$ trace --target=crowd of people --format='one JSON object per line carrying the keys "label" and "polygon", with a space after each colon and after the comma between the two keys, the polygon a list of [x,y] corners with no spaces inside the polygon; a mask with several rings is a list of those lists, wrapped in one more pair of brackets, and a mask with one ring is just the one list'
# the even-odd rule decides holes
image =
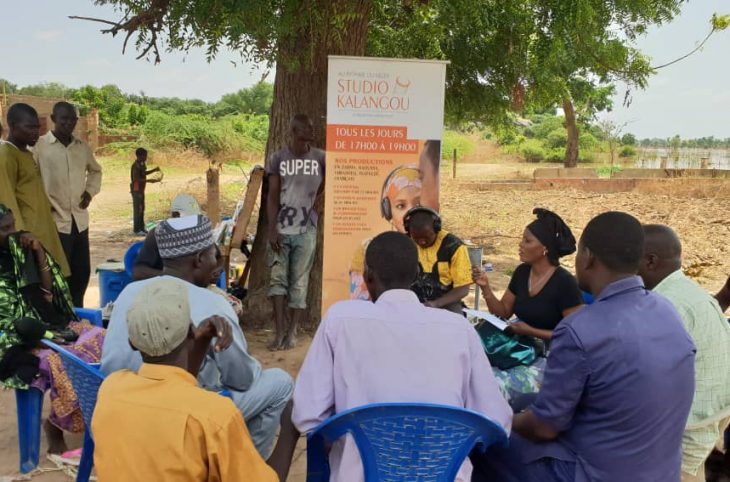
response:
{"label": "crowd of people", "polygon": [[[134,278],[115,301],[107,331],[93,326],[73,314],[89,281],[88,207],[101,185],[101,169],[87,146],[72,136],[76,110],[61,102],[54,111],[55,128],[38,141],[39,119],[31,107],[16,103],[8,112],[9,136],[0,149],[0,377],[7,388],[50,390],[52,412],[45,423],[51,452],[66,451],[62,431],[83,431],[78,404],[57,354],[38,348],[38,323],[85,361],[100,363],[105,374],[92,424],[99,480],[218,480],[285,481],[297,440],[334,414],[359,406],[381,402],[421,402],[463,407],[488,417],[510,434],[510,446],[473,454],[460,466],[457,481],[703,481],[705,461],[722,441],[730,419],[730,326],[724,314],[730,304],[730,279],[714,297],[682,273],[682,242],[670,226],[646,224],[623,212],[605,212],[590,220],[577,241],[559,214],[537,208],[519,243],[520,261],[504,294],[497,296],[483,267],[470,260],[464,242],[446,230],[436,201],[397,206],[397,196],[426,182],[417,168],[392,174],[384,186],[383,209],[395,227],[368,240],[351,272],[354,299],[333,304],[318,327],[296,380],[279,368],[265,368],[249,351],[235,300],[209,287],[223,269],[210,222],[192,197],[183,194],[172,201],[171,217],[149,231],[135,265]],[[270,187],[266,207],[271,222],[267,255],[275,332],[271,350],[294,347],[298,328],[306,312],[309,272],[312,267],[325,170],[324,152],[312,146],[312,123],[305,115],[292,118],[289,144],[273,156],[267,168]],[[483,336],[463,315],[463,301],[473,283],[480,287],[489,312],[509,322],[502,336],[534,354],[503,368],[486,352]],[[330,448],[331,481],[363,481],[363,472],[355,442],[346,436]],[[144,192],[146,151],[138,151],[132,174],[132,194]],[[575,276],[560,265],[561,258],[575,253]]]}

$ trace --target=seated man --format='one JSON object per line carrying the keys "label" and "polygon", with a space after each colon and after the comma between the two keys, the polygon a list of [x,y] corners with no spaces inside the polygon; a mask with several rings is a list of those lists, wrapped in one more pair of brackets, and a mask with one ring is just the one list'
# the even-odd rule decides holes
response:
{"label": "seated man", "polygon": [[262,370],[260,363],[248,353],[246,340],[231,306],[225,298],[206,289],[212,273],[216,268],[215,247],[210,222],[205,216],[198,215],[166,220],[156,227],[156,239],[164,266],[162,276],[132,283],[125,287],[115,303],[102,353],[102,371],[109,374],[122,369],[130,369],[136,372],[142,364],[142,357],[129,346],[126,319],[130,305],[140,291],[148,289],[150,285],[160,279],[179,279],[183,281],[190,299],[192,321],[197,326],[210,316],[219,316],[230,322],[233,333],[233,342],[230,348],[220,353],[210,349],[197,379],[201,387],[214,391],[226,389],[232,392],[232,399],[243,415],[255,445],[261,455],[266,459],[270,453],[279,424],[280,416],[292,395],[292,379],[287,373],[279,369]]}
{"label": "seated man", "polygon": [[683,436],[682,481],[705,481],[704,464],[718,441],[722,440],[724,431],[730,421],[730,332],[730,326],[714,298],[695,282],[686,277],[682,271],[682,247],[679,238],[671,228],[661,225],[645,225],[644,230],[645,235],[644,254],[640,271],[646,287],[666,297],[678,311],[687,331],[694,341],[697,350],[695,364],[695,395],[686,429]]}
{"label": "seated man", "polygon": [[606,212],[588,222],[579,243],[575,265],[580,288],[594,295],[596,301],[567,317],[554,330],[543,383],[536,400],[528,410],[515,416],[509,449],[492,450],[477,462],[478,481],[489,480],[529,482],[574,481],[648,481],[680,482],[681,443],[694,392],[694,346],[673,306],[664,298],[645,289],[637,274],[643,250],[644,236],[639,221],[624,212]]}
{"label": "seated man", "polygon": [[[418,273],[418,256],[415,246],[404,234],[387,232],[376,236],[368,245],[365,256],[365,282],[373,302],[356,300],[340,302],[331,307],[317,331],[296,381],[292,421],[300,432],[309,432],[331,415],[355,407],[377,402],[424,402],[462,407],[484,414],[500,425],[509,433],[513,413],[500,393],[478,335],[464,318],[443,310],[424,307],[409,288]],[[332,466],[332,481],[353,482],[364,479],[356,446],[350,438],[335,444],[330,454]],[[467,460],[457,475],[457,481],[469,481],[471,467]]]}
{"label": "seated man", "polygon": [[[160,256],[155,236],[155,228],[152,228],[148,233],[133,265],[132,276],[134,281],[148,279],[162,274],[163,266],[162,258]],[[171,206],[171,218],[176,218],[200,214],[201,212],[199,205],[193,196],[186,194],[179,194],[173,200]]]}
{"label": "seated man", "polygon": [[[68,390],[69,380],[61,362],[59,355],[47,349],[38,349],[38,342],[44,331],[49,330],[62,335],[70,344],[65,348],[88,362],[99,362],[105,330],[78,320],[73,310],[70,291],[60,267],[37,238],[30,233],[16,230],[14,215],[5,205],[0,204],[0,386],[7,388],[33,388],[44,391],[50,388],[51,410],[44,427],[48,440],[48,452],[54,454],[61,454],[67,450],[62,432],[83,433],[84,427],[79,405],[73,390]],[[33,332],[37,333],[30,340],[27,334]]]}
{"label": "seated man", "polygon": [[223,318],[216,317],[208,318],[194,327],[191,321],[188,291],[183,281],[165,277],[148,284],[146,289],[139,292],[128,307],[127,322],[130,345],[140,352],[143,362],[137,373],[127,370],[121,370],[109,376],[101,386],[92,422],[95,446],[94,456],[95,468],[100,480],[172,480],[185,482],[230,481],[273,482],[279,480],[255,449],[240,413],[230,399],[197,387],[195,377],[213,338],[217,338],[214,350],[223,354],[232,340],[231,325]]}
{"label": "seated man", "polygon": [[472,282],[471,266],[466,247],[460,239],[442,229],[440,216],[433,210],[423,207],[417,207],[410,210],[404,217],[404,229],[418,246],[419,274],[411,288],[418,296],[420,301],[429,307],[446,309],[462,315],[462,299],[467,296]]}
{"label": "seated man", "polygon": [[730,307],[730,277],[729,275],[725,285],[721,289],[715,296],[718,302],[723,313]]}

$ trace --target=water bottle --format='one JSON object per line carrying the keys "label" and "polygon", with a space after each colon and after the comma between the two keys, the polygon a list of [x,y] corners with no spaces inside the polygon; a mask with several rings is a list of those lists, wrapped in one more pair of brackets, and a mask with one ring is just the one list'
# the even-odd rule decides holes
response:
{"label": "water bottle", "polygon": [[486,263],[484,266],[484,270],[487,272],[494,272],[494,268],[492,263]]}

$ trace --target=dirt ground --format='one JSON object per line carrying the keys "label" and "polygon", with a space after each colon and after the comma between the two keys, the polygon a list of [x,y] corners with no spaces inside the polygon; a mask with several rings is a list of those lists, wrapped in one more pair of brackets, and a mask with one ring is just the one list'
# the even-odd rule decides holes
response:
{"label": "dirt ground", "polygon": [[[730,237],[730,219],[727,215],[730,198],[730,183],[699,191],[686,188],[679,182],[668,193],[666,185],[653,191],[609,194],[588,193],[576,190],[530,190],[518,185],[508,190],[495,190],[486,185],[477,190],[469,181],[512,178],[523,180],[529,176],[529,166],[509,162],[497,164],[482,163],[458,165],[457,180],[443,180],[442,212],[446,229],[485,248],[485,260],[494,264],[496,270],[492,281],[496,288],[504,289],[514,268],[518,263],[517,248],[524,226],[533,219],[531,212],[534,207],[544,207],[558,212],[573,229],[577,238],[590,217],[607,210],[623,210],[635,215],[643,222],[669,224],[677,230],[684,244],[685,270],[712,293],[720,287],[730,272],[727,241]],[[139,238],[131,237],[131,199],[128,192],[128,174],[126,169],[114,169],[106,173],[101,194],[94,199],[91,207],[92,225],[91,229],[92,267],[110,259],[121,261],[128,246]],[[148,187],[148,219],[161,219],[174,195],[182,191],[193,191],[200,201],[204,195],[204,171],[207,166],[170,169],[163,183]],[[0,392],[0,482],[14,481],[18,463],[16,414],[13,392]],[[306,337],[295,350],[271,353],[265,348],[270,332],[262,330],[245,333],[252,353],[267,367],[282,367],[295,377],[311,340]],[[242,172],[234,169],[224,172],[221,181],[225,195],[234,198],[245,189],[246,180]],[[306,469],[303,443],[299,444],[289,482],[304,482]],[[35,473],[32,480],[58,482],[69,480],[62,472]],[[98,306],[98,281],[94,273],[86,300],[87,306]],[[70,445],[80,446],[80,437],[70,437]],[[574,266],[572,257],[563,261],[570,270]],[[41,467],[52,468],[51,462],[42,461]],[[230,200],[223,205],[229,210]]]}

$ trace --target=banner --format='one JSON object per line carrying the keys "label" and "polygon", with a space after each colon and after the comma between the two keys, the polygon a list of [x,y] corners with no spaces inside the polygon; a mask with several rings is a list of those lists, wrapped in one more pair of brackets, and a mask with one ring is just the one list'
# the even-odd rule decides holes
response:
{"label": "banner", "polygon": [[394,230],[404,232],[403,217],[408,210],[420,205],[439,210],[439,172],[443,123],[446,62],[392,59],[329,56],[327,115],[327,153],[323,273],[323,314],[335,302],[348,299],[370,299],[363,283],[364,255],[369,240],[383,231]]}

